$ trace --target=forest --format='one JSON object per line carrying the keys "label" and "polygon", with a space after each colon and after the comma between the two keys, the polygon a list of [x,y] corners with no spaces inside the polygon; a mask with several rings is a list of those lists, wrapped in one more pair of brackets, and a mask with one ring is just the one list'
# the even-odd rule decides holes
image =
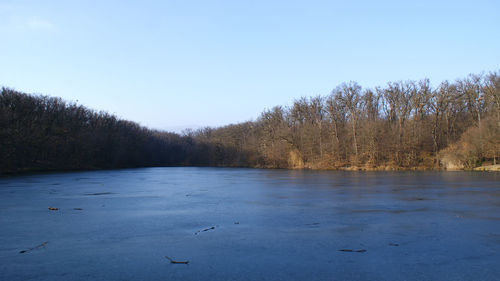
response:
{"label": "forest", "polygon": [[206,166],[313,169],[380,170],[411,169],[469,169],[486,164],[496,164],[500,153],[500,71],[477,75],[471,75],[453,82],[445,81],[433,88],[429,80],[388,82],[385,86],[365,90],[356,82],[342,83],[325,96],[305,97],[295,100],[291,106],[278,106],[264,111],[256,120],[214,128],[209,127],[197,130],[187,130],[183,135],[149,129],[130,121],[120,119],[105,112],[98,112],[59,98],[26,94],[7,88],[2,88],[0,99],[0,169],[1,173],[38,170],[100,169],[154,166]]}
{"label": "forest", "polygon": [[181,165],[187,158],[187,146],[184,138],[176,134],[150,130],[130,121],[122,120],[105,112],[96,112],[75,103],[69,103],[59,98],[31,95],[4,88],[2,88],[0,99],[0,171],[7,173],[23,171],[101,169],[152,166],[160,166]]}

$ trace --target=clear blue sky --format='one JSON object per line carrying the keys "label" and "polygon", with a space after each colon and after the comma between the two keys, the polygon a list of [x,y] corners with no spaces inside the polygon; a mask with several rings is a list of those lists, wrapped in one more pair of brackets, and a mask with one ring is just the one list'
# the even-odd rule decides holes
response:
{"label": "clear blue sky", "polygon": [[0,84],[23,91],[62,97],[98,110],[103,110],[153,128],[175,130],[198,126],[218,126],[257,118],[263,109],[278,105],[287,105],[302,96],[325,95],[341,82],[353,80],[366,87],[382,85],[389,81],[430,78],[433,83],[464,77],[468,74],[500,69],[500,1],[211,1],[0,1]]}

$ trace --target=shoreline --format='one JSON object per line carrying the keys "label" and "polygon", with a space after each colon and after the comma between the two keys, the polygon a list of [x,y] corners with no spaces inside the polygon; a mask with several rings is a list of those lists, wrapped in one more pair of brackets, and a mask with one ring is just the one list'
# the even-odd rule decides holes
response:
{"label": "shoreline", "polygon": [[219,168],[239,168],[262,169],[272,169],[295,170],[327,171],[337,171],[360,172],[379,172],[402,171],[400,172],[409,171],[430,171],[451,172],[462,171],[485,172],[500,172],[500,164],[495,165],[486,165],[473,168],[463,168],[459,169],[455,168],[451,169],[442,168],[420,167],[399,167],[389,166],[367,167],[359,167],[353,166],[347,167],[325,168],[296,168],[292,167],[288,168],[264,167],[238,166],[205,166],[187,165],[165,166],[150,166],[128,167],[106,168],[93,168],[71,169],[25,169],[18,171],[0,171],[0,178],[5,177],[22,175],[41,174],[63,173],[96,171],[119,170],[126,169],[151,168],[170,167],[196,167]]}

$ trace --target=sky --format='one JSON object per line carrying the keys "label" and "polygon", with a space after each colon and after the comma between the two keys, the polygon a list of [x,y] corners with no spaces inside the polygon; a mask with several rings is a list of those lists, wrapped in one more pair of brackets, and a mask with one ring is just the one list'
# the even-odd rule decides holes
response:
{"label": "sky", "polygon": [[263,110],[278,105],[289,105],[302,96],[328,95],[341,82],[355,81],[367,88],[384,85],[390,81],[429,78],[434,86],[442,81],[463,78],[469,74],[500,70],[500,0],[454,1],[270,1],[187,1],[10,1],[0,0],[0,85],[25,92],[60,97],[97,110],[102,110],[151,128],[180,132],[184,129],[223,125],[257,119]]}

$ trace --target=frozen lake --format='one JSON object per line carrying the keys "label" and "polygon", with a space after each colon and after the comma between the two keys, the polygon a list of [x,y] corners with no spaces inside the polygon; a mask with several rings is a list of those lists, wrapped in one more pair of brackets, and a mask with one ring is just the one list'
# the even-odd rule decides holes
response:
{"label": "frozen lake", "polygon": [[[308,280],[500,280],[500,173],[444,172],[340,172],[205,168],[146,168],[123,170],[41,174],[0,178],[0,280]],[[177,261],[189,261],[189,264],[172,264],[165,256]]]}

